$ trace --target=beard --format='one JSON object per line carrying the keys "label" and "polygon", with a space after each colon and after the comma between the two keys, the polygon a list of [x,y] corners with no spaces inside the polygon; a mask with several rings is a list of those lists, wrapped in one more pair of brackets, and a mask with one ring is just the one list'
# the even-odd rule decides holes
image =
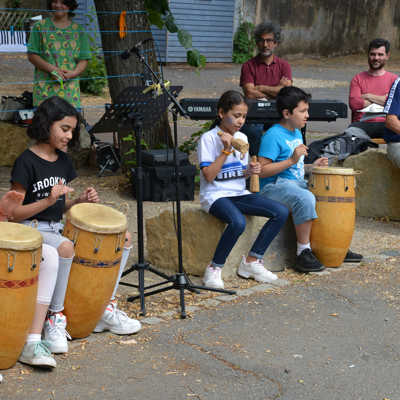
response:
{"label": "beard", "polygon": [[384,67],[385,65],[385,61],[381,61],[373,62],[369,60],[368,59],[368,63],[371,70],[378,70]]}
{"label": "beard", "polygon": [[259,54],[265,57],[269,57],[273,54],[273,50],[268,49],[265,49],[261,50]]}

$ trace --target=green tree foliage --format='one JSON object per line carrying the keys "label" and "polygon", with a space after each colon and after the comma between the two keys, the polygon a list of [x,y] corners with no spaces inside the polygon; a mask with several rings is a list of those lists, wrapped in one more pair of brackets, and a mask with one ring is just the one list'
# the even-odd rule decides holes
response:
{"label": "green tree foliage", "polygon": [[243,22],[239,27],[235,34],[234,38],[233,47],[233,55],[232,59],[234,63],[242,64],[248,60],[253,57],[254,51],[256,46],[255,41],[253,37],[253,33],[254,25],[249,22]]}
{"label": "green tree foliage", "polygon": [[174,17],[170,9],[168,0],[145,0],[144,2],[146,10],[147,10],[149,23],[156,26],[160,29],[166,28],[170,33],[177,33],[177,36],[180,43],[187,51],[187,60],[188,64],[197,68],[201,68],[205,66],[206,61],[206,57],[197,50],[192,48],[192,37],[190,33],[183,29],[181,29],[176,25]]}

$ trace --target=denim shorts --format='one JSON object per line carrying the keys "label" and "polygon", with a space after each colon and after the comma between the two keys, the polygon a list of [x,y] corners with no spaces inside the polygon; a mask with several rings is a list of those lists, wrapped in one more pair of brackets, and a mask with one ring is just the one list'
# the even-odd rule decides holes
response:
{"label": "denim shorts", "polygon": [[39,230],[43,238],[43,243],[47,244],[57,249],[65,241],[69,241],[69,239],[63,236],[62,232],[64,225],[60,222],[54,222],[31,220],[26,220],[21,223],[30,226]]}
{"label": "denim shorts", "polygon": [[273,200],[278,201],[287,206],[291,212],[294,224],[298,225],[317,218],[315,207],[316,202],[314,194],[308,190],[307,183],[305,180],[300,181],[298,180],[294,180],[278,177],[275,183],[267,183],[262,189],[260,194],[265,196]]}

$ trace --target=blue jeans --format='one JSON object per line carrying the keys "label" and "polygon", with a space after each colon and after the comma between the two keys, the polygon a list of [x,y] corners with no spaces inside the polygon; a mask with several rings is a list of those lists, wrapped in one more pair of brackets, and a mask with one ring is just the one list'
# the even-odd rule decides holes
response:
{"label": "blue jeans", "polygon": [[293,221],[295,225],[299,225],[310,220],[317,218],[315,207],[316,203],[315,196],[308,189],[306,181],[301,181],[282,178],[278,177],[275,183],[268,183],[262,188],[260,193],[263,198],[264,195],[267,199],[271,199],[278,201],[287,206],[292,214]]}
{"label": "blue jeans", "polygon": [[246,223],[245,215],[261,216],[270,218],[263,227],[259,233],[248,255],[262,259],[267,248],[283,226],[289,214],[289,210],[282,204],[255,193],[247,195],[221,198],[215,201],[209,210],[210,214],[228,224],[217,245],[212,262],[212,266],[223,267],[227,258],[238,239],[245,229]]}

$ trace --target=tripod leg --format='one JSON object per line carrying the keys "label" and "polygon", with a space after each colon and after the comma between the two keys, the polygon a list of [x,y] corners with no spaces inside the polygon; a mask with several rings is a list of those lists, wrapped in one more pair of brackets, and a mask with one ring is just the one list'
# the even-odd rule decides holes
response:
{"label": "tripod leg", "polygon": [[139,286],[140,300],[141,310],[140,314],[144,316],[146,315],[145,299],[144,292],[145,291],[144,286],[144,269],[142,268],[140,268],[138,274],[139,282]]}

